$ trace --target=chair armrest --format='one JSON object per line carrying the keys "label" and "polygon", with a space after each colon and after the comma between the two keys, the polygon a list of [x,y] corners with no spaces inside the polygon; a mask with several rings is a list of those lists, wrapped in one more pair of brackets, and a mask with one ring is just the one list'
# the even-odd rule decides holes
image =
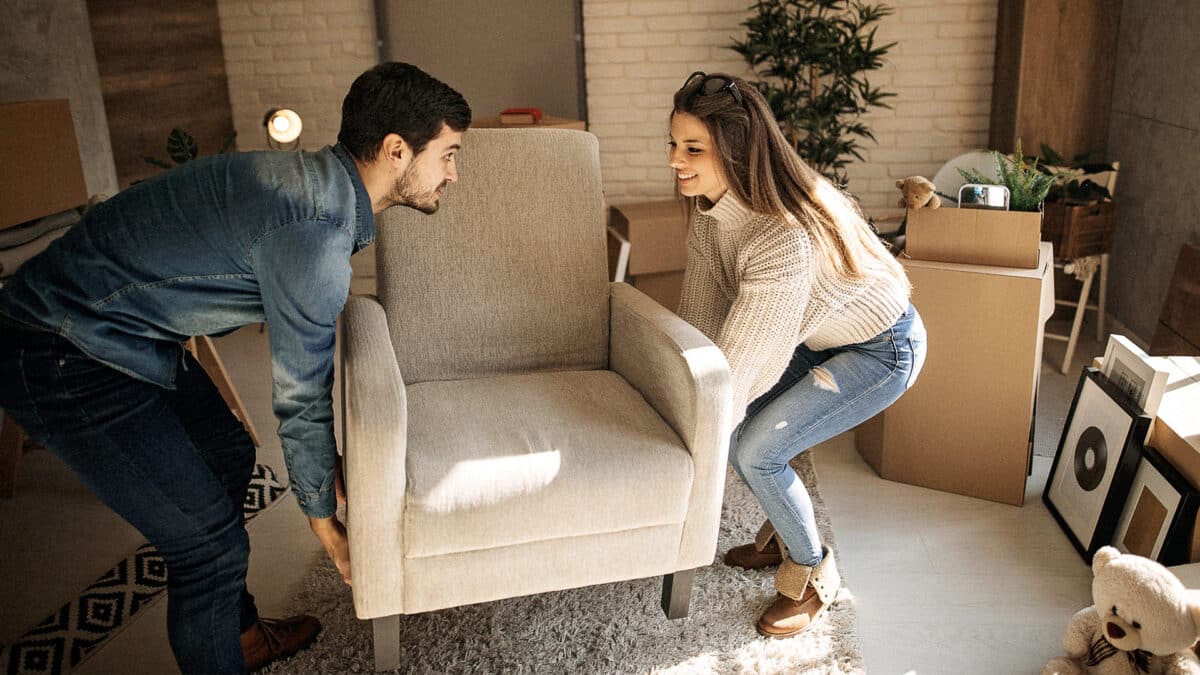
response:
{"label": "chair armrest", "polygon": [[398,368],[383,308],[373,296],[352,296],[347,302],[342,317],[341,383],[342,387],[347,523],[351,555],[352,588],[356,613],[361,620],[400,613],[403,608],[403,512],[405,503],[407,411],[405,386]]}
{"label": "chair armrest", "polygon": [[715,550],[722,501],[731,424],[732,388],[729,366],[722,352],[697,329],[628,284],[611,283],[610,369],[620,375],[636,389],[677,433],[694,458],[694,473],[687,518],[684,525],[678,570],[711,564]]}

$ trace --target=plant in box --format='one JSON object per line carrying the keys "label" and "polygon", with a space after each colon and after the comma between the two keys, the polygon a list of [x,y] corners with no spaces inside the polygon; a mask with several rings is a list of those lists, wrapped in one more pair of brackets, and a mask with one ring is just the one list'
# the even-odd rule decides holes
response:
{"label": "plant in box", "polygon": [[[1024,157],[1020,140],[1018,138],[1014,154],[1011,158],[993,150],[1000,184],[1008,188],[1010,195],[1010,209],[1014,211],[1039,212],[1043,203],[1055,182],[1054,177],[1039,170],[1039,160],[1035,157]],[[967,183],[994,184],[994,180],[976,171],[959,169],[959,173]]]}
{"label": "plant in box", "polygon": [[1023,156],[1019,141],[1014,156],[1008,157],[998,152],[993,153],[996,164],[998,179],[973,171],[959,170],[965,182],[989,185],[1000,184],[1008,189],[1010,210],[955,208],[908,210],[907,215],[907,232],[906,251],[911,258],[919,260],[1021,268],[1037,268],[1041,262],[1039,249],[1042,216],[1041,205],[1053,182],[1053,178],[1038,171],[1036,159]]}

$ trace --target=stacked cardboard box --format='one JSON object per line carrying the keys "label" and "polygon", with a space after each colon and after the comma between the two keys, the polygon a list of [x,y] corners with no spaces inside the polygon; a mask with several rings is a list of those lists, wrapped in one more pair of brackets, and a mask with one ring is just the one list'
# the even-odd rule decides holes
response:
{"label": "stacked cardboard box", "polygon": [[[683,202],[672,200],[626,204],[611,207],[609,215],[610,241],[610,271],[615,279],[627,281],[673,312],[677,310],[681,293],[683,274],[686,264],[687,214]],[[627,258],[622,259],[619,247],[628,242]],[[620,272],[624,261],[624,279]]]}
{"label": "stacked cardboard box", "polygon": [[1044,325],[1054,309],[1052,247],[1039,241],[1038,214],[1002,213],[973,210],[909,211],[909,255],[928,259],[901,259],[913,286],[913,301],[928,330],[928,357],[915,385],[885,412],[857,428],[856,443],[860,453],[882,478],[1015,505],[1023,504],[1032,451],[1034,408],[1041,362]]}

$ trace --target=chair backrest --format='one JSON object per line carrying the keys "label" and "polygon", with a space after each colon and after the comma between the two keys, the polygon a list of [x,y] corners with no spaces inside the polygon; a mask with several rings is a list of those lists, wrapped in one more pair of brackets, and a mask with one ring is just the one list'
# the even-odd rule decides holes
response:
{"label": "chair backrest", "polygon": [[460,179],[442,194],[440,210],[431,217],[403,207],[389,209],[377,219],[377,284],[402,376],[408,384],[430,380],[455,380],[506,373],[545,370],[583,370],[605,368],[608,360],[609,312],[604,209],[597,138],[587,132],[553,129],[471,129],[465,134],[458,164]]}

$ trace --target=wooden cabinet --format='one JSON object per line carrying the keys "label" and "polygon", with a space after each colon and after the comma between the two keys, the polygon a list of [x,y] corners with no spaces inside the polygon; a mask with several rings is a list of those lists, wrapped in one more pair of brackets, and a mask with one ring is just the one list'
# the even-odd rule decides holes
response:
{"label": "wooden cabinet", "polygon": [[989,148],[1011,153],[1019,137],[1025,154],[1037,154],[1043,142],[1067,157],[1090,151],[1099,159],[1106,153],[1112,86],[1122,0],[1000,0],[996,40]]}

